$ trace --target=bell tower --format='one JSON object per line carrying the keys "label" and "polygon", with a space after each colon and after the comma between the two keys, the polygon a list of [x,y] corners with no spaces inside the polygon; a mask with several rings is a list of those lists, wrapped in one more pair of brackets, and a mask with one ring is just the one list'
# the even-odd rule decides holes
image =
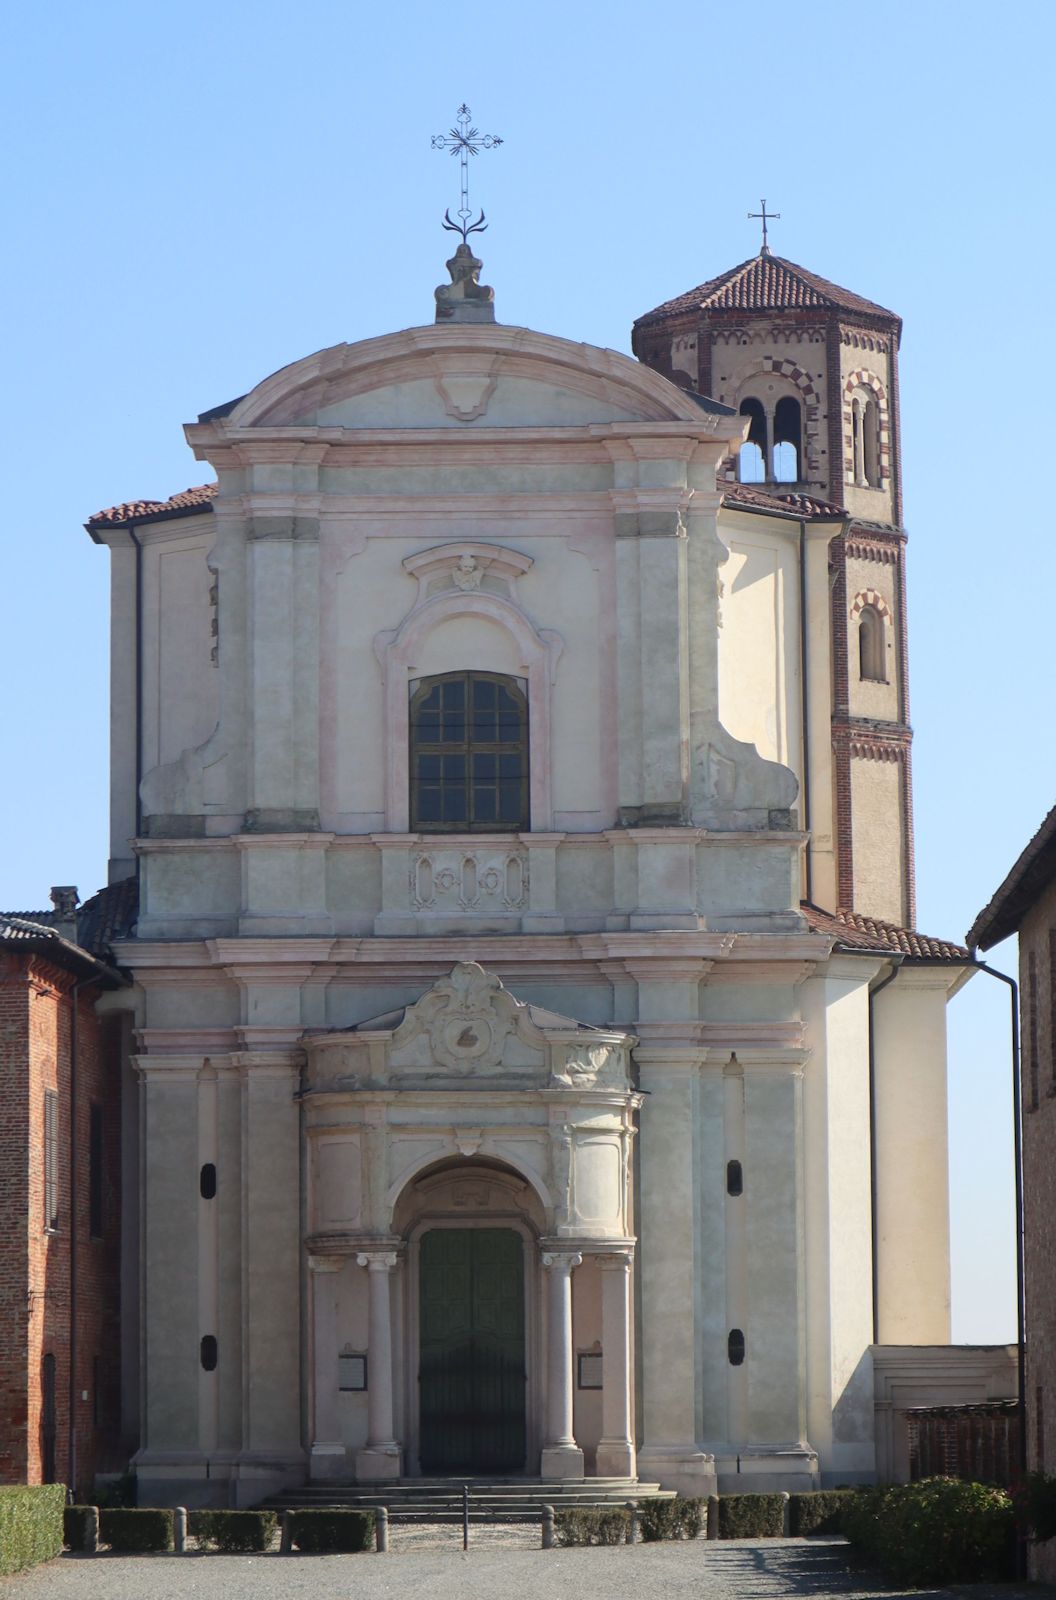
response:
{"label": "bell tower", "polygon": [[745,418],[746,440],[720,471],[729,504],[760,495],[794,516],[797,504],[822,501],[844,513],[845,525],[830,545],[832,770],[835,876],[824,892],[825,908],[855,911],[911,928],[915,916],[911,800],[910,746],[897,366],[902,321],[895,313],[771,252],[765,239],[759,254],[647,313],[633,324],[632,347],[637,357],[681,386],[734,407]]}

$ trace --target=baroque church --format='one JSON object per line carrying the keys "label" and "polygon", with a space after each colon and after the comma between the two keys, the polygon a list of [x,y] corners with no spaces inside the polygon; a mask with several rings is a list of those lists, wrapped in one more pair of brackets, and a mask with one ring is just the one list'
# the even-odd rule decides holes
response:
{"label": "baroque church", "polygon": [[136,1426],[141,1502],[248,1504],[293,1486],[463,1475],[645,1481],[692,1493],[850,1484],[897,1470],[890,1399],[904,1370],[917,1397],[976,1398],[951,1347],[944,1006],[970,973],[966,950],[915,932],[896,315],[768,250],[637,319],[631,357],[499,322],[465,238],[436,297],[436,322],[310,354],[185,428],[212,481],[166,501],[122,504],[87,523],[112,561],[112,883],[139,877],[138,919],[112,950],[134,982],[99,1003],[123,1018],[125,1221],[122,1314],[125,1405]]}

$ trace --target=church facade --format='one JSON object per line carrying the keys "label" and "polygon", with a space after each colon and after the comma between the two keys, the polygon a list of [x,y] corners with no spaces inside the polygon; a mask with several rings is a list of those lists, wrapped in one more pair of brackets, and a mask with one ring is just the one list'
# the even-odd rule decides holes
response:
{"label": "church facade", "polygon": [[876,1349],[949,1343],[945,1003],[967,975],[967,952],[913,932],[904,591],[897,471],[897,318],[767,253],[636,324],[637,359],[495,322],[478,263],[461,245],[434,324],[326,350],[282,370],[185,430],[216,485],[99,514],[87,525],[113,566],[112,870],[115,882],[139,872],[139,923],[114,952],[134,978],[130,1062],[139,1117],[125,1139],[142,1175],[123,1294],[129,1392],[138,1395],[138,1474],[154,1499],[247,1504],[290,1485],[468,1473],[653,1480],[689,1493],[868,1481],[877,1472]]}

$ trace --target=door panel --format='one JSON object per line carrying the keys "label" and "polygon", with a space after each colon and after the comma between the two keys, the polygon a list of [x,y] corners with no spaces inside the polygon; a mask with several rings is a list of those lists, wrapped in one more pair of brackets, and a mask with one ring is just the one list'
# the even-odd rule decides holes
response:
{"label": "door panel", "polygon": [[422,1236],[420,1260],[420,1459],[423,1473],[491,1472],[523,1469],[526,1451],[523,1239],[510,1229],[434,1229]]}

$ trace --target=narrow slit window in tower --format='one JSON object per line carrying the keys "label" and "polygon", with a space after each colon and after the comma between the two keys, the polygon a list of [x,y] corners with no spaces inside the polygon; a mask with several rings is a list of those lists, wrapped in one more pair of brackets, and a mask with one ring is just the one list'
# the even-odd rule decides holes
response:
{"label": "narrow slit window in tower", "polygon": [[859,617],[859,663],[861,680],[886,681],[884,638],[884,622],[878,610],[873,606],[864,606]]}
{"label": "narrow slit window in tower", "polygon": [[774,415],[774,464],[773,475],[776,482],[793,483],[799,481],[802,446],[802,428],[800,403],[794,398],[784,397],[778,401]]}
{"label": "narrow slit window in tower", "polygon": [[738,459],[738,481],[745,483],[762,483],[766,481],[766,454],[767,440],[766,419],[762,402],[749,396],[740,403],[739,414],[751,418],[748,437],[740,449]]}
{"label": "narrow slit window in tower", "polygon": [[876,400],[867,400],[862,417],[862,429],[865,481],[871,487],[880,487],[879,460],[879,415]]}
{"label": "narrow slit window in tower", "polygon": [[853,476],[854,483],[860,486],[864,481],[863,455],[862,442],[862,425],[861,402],[856,398],[852,403]]}

